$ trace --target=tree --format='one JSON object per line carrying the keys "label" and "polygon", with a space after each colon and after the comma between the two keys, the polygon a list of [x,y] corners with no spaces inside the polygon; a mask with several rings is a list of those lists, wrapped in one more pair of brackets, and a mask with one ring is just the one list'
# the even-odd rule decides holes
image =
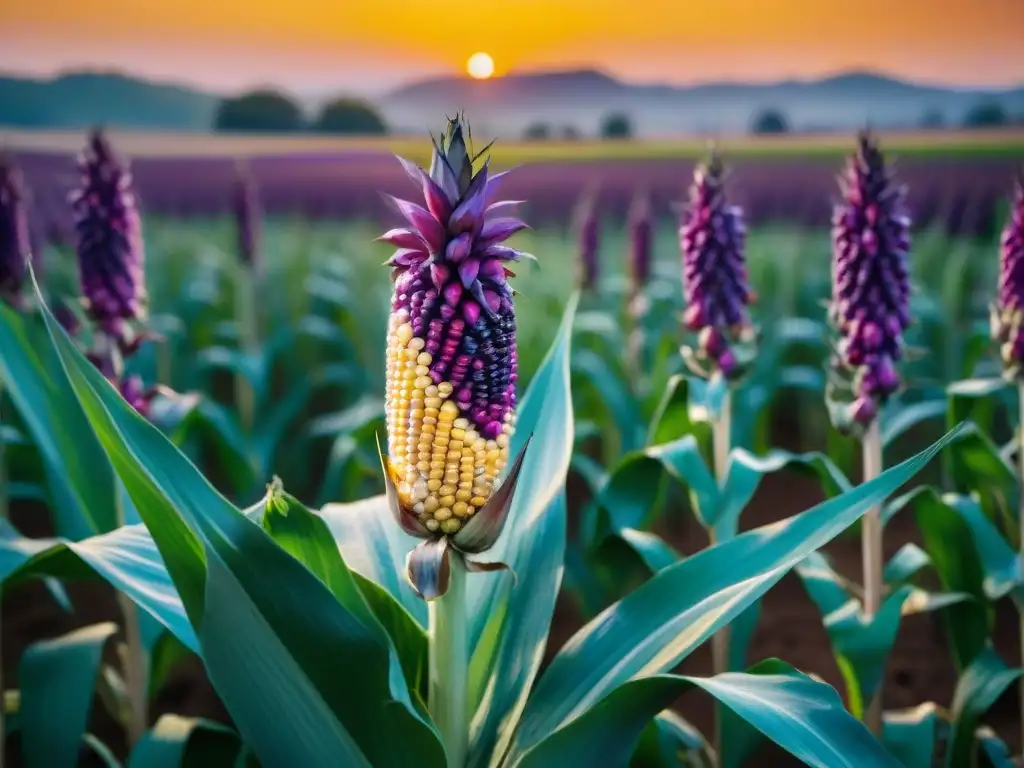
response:
{"label": "tree", "polygon": [[609,139],[629,139],[633,134],[633,127],[629,116],[624,113],[612,113],[605,117],[600,128],[600,134],[602,138]]}
{"label": "tree", "polygon": [[296,132],[303,128],[303,116],[300,107],[289,97],[279,92],[271,90],[257,90],[243,95],[222,100],[218,106],[215,116],[214,124],[215,130],[229,132]]}
{"label": "tree", "polygon": [[1004,106],[996,101],[987,101],[976,104],[969,109],[964,119],[964,127],[969,128],[986,128],[1004,126],[1009,122],[1009,116]]}
{"label": "tree", "polygon": [[582,135],[579,129],[573,125],[566,125],[562,128],[561,135],[562,139],[566,141],[576,141],[581,139]]}
{"label": "tree", "polygon": [[756,135],[775,135],[788,133],[790,129],[788,122],[784,114],[780,110],[772,108],[768,108],[762,110],[755,114],[751,127],[751,132]]}
{"label": "tree", "polygon": [[551,126],[543,122],[535,122],[527,126],[522,137],[527,141],[542,141],[550,139],[552,134]]}
{"label": "tree", "polygon": [[370,103],[358,99],[340,98],[327,103],[323,108],[313,126],[313,130],[324,133],[359,135],[383,135],[388,133],[388,127],[378,110]]}
{"label": "tree", "polygon": [[920,121],[920,128],[928,130],[936,130],[945,127],[945,117],[941,110],[935,108],[931,108],[924,113]]}

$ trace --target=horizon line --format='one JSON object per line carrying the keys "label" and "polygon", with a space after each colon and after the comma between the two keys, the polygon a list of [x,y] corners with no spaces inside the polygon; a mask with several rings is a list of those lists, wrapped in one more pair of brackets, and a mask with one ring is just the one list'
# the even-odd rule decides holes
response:
{"label": "horizon line", "polygon": [[[591,73],[604,76],[625,86],[634,87],[685,89],[720,86],[774,86],[788,84],[814,84],[853,75],[870,76],[919,87],[929,87],[958,92],[1004,92],[1024,89],[1024,80],[997,85],[990,83],[959,84],[937,79],[908,77],[889,70],[867,66],[831,70],[820,75],[779,77],[762,79],[746,78],[714,78],[676,82],[663,80],[637,80],[621,77],[609,68],[595,64],[579,63],[560,68],[529,68],[512,70],[487,80],[474,80],[464,73],[457,71],[450,73],[411,79],[379,91],[378,96],[385,97],[397,91],[425,83],[449,80],[483,83],[518,77]],[[299,97],[303,90],[270,82],[249,85],[236,89],[222,89],[205,85],[189,78],[153,77],[134,73],[129,69],[115,65],[83,64],[57,68],[48,73],[31,72],[14,68],[0,67],[0,78],[14,78],[47,82],[74,75],[97,75],[118,76],[159,86],[185,88],[221,97],[239,94],[254,90],[271,89]],[[318,87],[312,89],[319,93],[346,93],[345,86]]]}

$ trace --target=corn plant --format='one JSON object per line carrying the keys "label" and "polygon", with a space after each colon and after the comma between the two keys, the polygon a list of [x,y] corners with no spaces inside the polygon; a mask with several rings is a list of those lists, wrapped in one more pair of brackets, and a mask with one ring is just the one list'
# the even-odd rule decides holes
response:
{"label": "corn plant", "polygon": [[[684,691],[698,687],[725,705],[736,717],[813,766],[899,764],[841,704],[833,689],[776,660],[706,678],[670,674],[679,661],[753,605],[781,577],[902,485],[958,433],[871,480],[784,522],[737,536],[733,525],[760,475],[772,467],[735,452],[723,480],[706,486],[703,511],[724,532],[716,546],[657,571],[645,584],[600,612],[567,643],[538,678],[566,546],[565,480],[574,446],[574,411],[570,390],[570,342],[575,306],[568,307],[554,345],[536,369],[521,404],[515,396],[517,348],[511,290],[501,261],[519,254],[498,241],[517,226],[488,200],[488,172],[476,168],[458,119],[449,123],[429,172],[406,166],[424,190],[427,204],[397,203],[413,228],[387,234],[398,244],[385,376],[388,441],[384,495],[312,511],[274,481],[259,504],[244,510],[222,496],[163,432],[136,410],[84,355],[44,305],[40,319],[0,309],[0,370],[49,465],[65,468],[59,486],[77,500],[105,491],[98,481],[116,478],[141,521],[82,538],[23,541],[11,532],[5,565],[6,583],[42,576],[72,578],[88,571],[112,582],[183,647],[198,654],[238,730],[163,718],[134,747],[131,764],[150,765],[161,741],[174,743],[178,759],[244,759],[250,753],[266,765],[550,765],[559,762],[625,764],[650,725],[684,752],[692,750],[692,733],[662,711]],[[112,626],[99,625],[41,645],[25,655],[20,725],[27,754],[40,764],[64,765],[82,740],[92,683]],[[61,739],[46,739],[45,704],[61,699],[75,713]],[[674,398],[688,387],[684,379],[673,387],[657,422],[680,423]],[[668,465],[674,449],[692,458],[686,437],[649,456]],[[85,444],[97,445],[95,472],[74,462]],[[432,291],[441,324],[435,334],[423,307]],[[86,673],[74,677],[51,674],[70,658]],[[476,359],[489,375],[474,377]]]}

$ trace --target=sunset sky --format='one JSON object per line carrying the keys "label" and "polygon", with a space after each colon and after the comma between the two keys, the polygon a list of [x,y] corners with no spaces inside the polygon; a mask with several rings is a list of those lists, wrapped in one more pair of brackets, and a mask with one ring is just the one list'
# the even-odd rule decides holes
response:
{"label": "sunset sky", "polygon": [[224,92],[269,82],[305,95],[340,90],[372,93],[427,75],[462,72],[467,58],[477,50],[492,54],[498,72],[595,66],[627,80],[680,83],[728,79],[760,80],[818,76],[852,68],[880,70],[909,78],[966,85],[1006,85],[1024,83],[1024,0],[717,0],[698,3],[675,0],[496,0],[445,3],[438,0],[56,0],[9,0],[0,6],[0,71],[48,75],[68,68],[114,68],[149,77],[191,82]]}

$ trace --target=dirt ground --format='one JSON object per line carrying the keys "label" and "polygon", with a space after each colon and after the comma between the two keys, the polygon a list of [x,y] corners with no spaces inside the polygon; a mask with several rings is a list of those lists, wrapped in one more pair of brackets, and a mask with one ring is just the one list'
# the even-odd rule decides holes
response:
{"label": "dirt ground", "polygon": [[[777,656],[807,672],[817,674],[842,692],[842,682],[819,617],[796,575],[788,575],[765,598],[762,619],[753,640],[748,662]],[[70,616],[60,611],[40,584],[23,585],[4,595],[2,608],[4,680],[9,688],[17,684],[17,661],[27,644],[38,639],[57,636],[78,626],[104,620],[116,620],[117,610],[111,591],[101,584],[71,584],[69,590],[77,614]],[[884,702],[887,709],[909,708],[927,700],[948,706],[954,690],[955,675],[939,617],[921,614],[903,621],[889,664]],[[792,474],[767,477],[742,520],[744,529],[755,528],[811,507],[821,499],[815,482]],[[227,716],[194,658],[178,669],[155,703],[153,717],[170,712],[227,721]],[[1012,689],[992,708],[987,721],[1017,753],[1020,749],[1017,696]],[[996,647],[1009,663],[1018,663],[1018,635],[1011,605],[1002,605],[997,623]],[[548,651],[549,657],[581,624],[572,602],[563,595],[557,610]],[[839,571],[856,577],[861,563],[858,539],[850,536],[834,541],[827,549]],[[704,532],[695,521],[683,519],[664,533],[684,553],[694,552],[705,546]],[[707,734],[712,724],[710,699],[693,693],[676,704],[682,715]],[[93,710],[91,731],[122,756],[125,752],[123,737],[98,702]],[[887,558],[906,541],[919,541],[911,514],[896,516],[886,529]],[[757,768],[781,768],[801,764],[773,749],[765,748],[748,764]],[[710,650],[707,643],[683,663],[682,670],[690,674],[711,674]],[[15,520],[29,535],[41,535],[39,510],[27,510]],[[7,766],[22,766],[16,734],[7,744]],[[98,759],[83,755],[82,766],[103,765]]]}

